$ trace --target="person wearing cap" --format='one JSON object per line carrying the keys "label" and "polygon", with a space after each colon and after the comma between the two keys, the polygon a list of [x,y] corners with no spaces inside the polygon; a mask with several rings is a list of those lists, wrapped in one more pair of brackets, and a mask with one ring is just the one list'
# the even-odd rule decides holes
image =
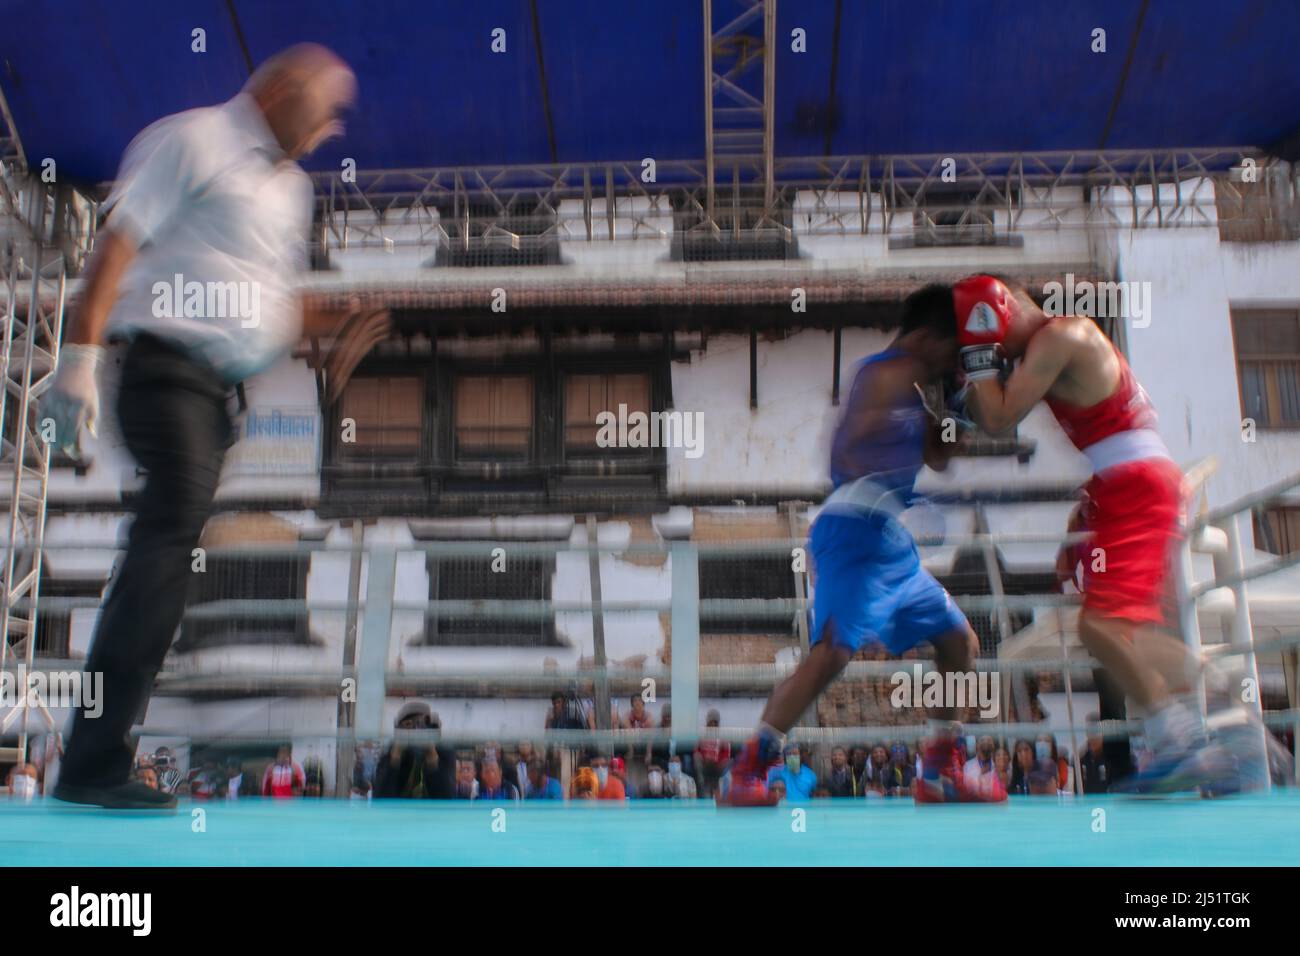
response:
{"label": "person wearing cap", "polygon": [[[456,795],[456,762],[454,749],[440,744],[411,743],[407,745],[395,738],[386,755],[377,764],[373,791],[373,798],[450,799]],[[424,701],[408,701],[399,711],[394,722],[396,731],[441,730],[439,716]]]}

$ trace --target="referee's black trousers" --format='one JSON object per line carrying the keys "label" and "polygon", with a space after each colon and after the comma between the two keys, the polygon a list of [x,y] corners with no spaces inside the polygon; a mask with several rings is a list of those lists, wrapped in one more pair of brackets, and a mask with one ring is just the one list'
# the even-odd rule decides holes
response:
{"label": "referee's black trousers", "polygon": [[140,335],[130,346],[123,363],[117,409],[121,432],[132,455],[148,474],[138,498],[127,544],[99,618],[86,665],[86,671],[102,674],[101,715],[91,718],[84,709],[74,714],[60,773],[60,781],[77,786],[111,786],[128,781],[136,746],[129,734],[133,724],[143,720],[154,681],[179,627],[192,577],[193,552],[212,505],[225,452],[231,444],[232,425],[227,405],[230,388],[210,369],[155,338]]}

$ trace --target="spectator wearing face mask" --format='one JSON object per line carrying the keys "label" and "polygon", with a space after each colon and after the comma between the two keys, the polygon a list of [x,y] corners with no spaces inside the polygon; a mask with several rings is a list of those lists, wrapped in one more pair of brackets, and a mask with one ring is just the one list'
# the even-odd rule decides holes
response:
{"label": "spectator wearing face mask", "polygon": [[608,758],[603,755],[597,755],[592,759],[591,768],[595,774],[599,784],[598,796],[599,800],[626,801],[626,791],[623,781],[615,774],[611,773]]}
{"label": "spectator wearing face mask", "polygon": [[824,785],[829,795],[834,798],[854,798],[862,795],[858,787],[858,780],[849,764],[847,752],[843,746],[835,746],[831,753],[831,766],[824,781]]}
{"label": "spectator wearing face mask", "polygon": [[771,769],[768,775],[768,786],[771,787],[774,780],[779,780],[784,784],[785,796],[788,801],[794,803],[801,803],[810,801],[817,784],[815,775],[811,769],[803,765],[799,748],[792,744],[786,747],[783,754],[784,758],[782,765]]}
{"label": "spectator wearing face mask", "polygon": [[698,795],[696,782],[690,775],[684,772],[682,759],[679,755],[669,759],[667,771],[667,785],[673,798],[682,799],[696,799]]}
{"label": "spectator wearing face mask", "polygon": [[[672,738],[651,745],[648,749],[646,759],[646,767],[655,764],[666,770],[671,758],[680,757],[686,773],[694,775],[693,748]],[[671,708],[669,704],[665,704],[661,707],[659,727],[660,732],[671,732],[672,725]]]}
{"label": "spectator wearing face mask", "polygon": [[1054,735],[1043,733],[1038,736],[1035,743],[1035,754],[1037,762],[1041,765],[1046,764],[1054,768],[1057,782],[1057,789],[1062,792],[1068,792],[1069,785],[1070,763],[1065,757],[1059,754]]}
{"label": "spectator wearing face mask", "polygon": [[12,767],[6,776],[6,784],[11,800],[29,802],[34,799],[38,791],[38,783],[36,767],[29,763],[21,762]]}
{"label": "spectator wearing face mask", "polygon": [[665,769],[653,763],[647,770],[646,786],[640,796],[645,799],[668,799],[674,796]]}

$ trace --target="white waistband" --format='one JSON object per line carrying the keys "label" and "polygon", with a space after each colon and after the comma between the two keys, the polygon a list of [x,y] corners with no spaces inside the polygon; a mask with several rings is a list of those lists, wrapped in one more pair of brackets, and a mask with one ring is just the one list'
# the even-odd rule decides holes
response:
{"label": "white waistband", "polygon": [[1171,458],[1169,451],[1156,431],[1146,428],[1117,432],[1083,449],[1083,453],[1089,460],[1094,473],[1132,461],[1153,458]]}
{"label": "white waistband", "polygon": [[832,492],[823,503],[822,512],[831,511],[849,512],[876,511],[897,519],[907,506],[900,493],[889,489],[868,477],[864,477],[841,485]]}

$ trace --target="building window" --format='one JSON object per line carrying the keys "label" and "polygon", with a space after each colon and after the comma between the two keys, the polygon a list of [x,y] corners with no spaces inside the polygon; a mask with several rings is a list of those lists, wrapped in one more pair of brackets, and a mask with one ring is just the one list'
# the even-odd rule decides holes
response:
{"label": "building window", "polygon": [[1243,418],[1251,418],[1258,427],[1300,427],[1300,310],[1252,310],[1233,312],[1232,321]]}
{"label": "building window", "polygon": [[435,646],[558,646],[553,615],[532,619],[478,615],[459,615],[441,611],[439,601],[502,601],[517,600],[548,601],[551,597],[556,561],[554,555],[506,555],[504,569],[493,570],[493,556],[487,552],[482,556],[428,557],[430,608],[427,615],[424,644]]}
{"label": "building window", "polygon": [[[226,557],[208,556],[205,573],[195,574],[188,605],[196,609],[219,601],[278,600],[305,598],[309,555],[287,556]],[[240,644],[310,644],[307,628],[307,613],[304,607],[299,613],[284,614],[185,618],[175,649],[180,652]]]}
{"label": "building window", "polygon": [[[792,599],[796,598],[795,577],[789,556],[780,554],[734,554],[711,556],[701,555],[699,559],[699,596],[701,600],[746,599]],[[795,615],[788,611],[768,611],[757,609],[702,616],[700,632],[720,634],[767,634],[788,636],[794,633]]]}
{"label": "building window", "polygon": [[461,375],[456,378],[454,401],[454,445],[456,461],[511,459],[527,460],[533,456],[534,393],[533,378],[528,375]]}
{"label": "building window", "polygon": [[[602,446],[599,440],[601,427],[596,418],[604,411],[620,417],[620,405],[628,416],[637,411],[647,414],[653,411],[650,374],[633,372],[605,374],[570,374],[565,377],[564,396],[564,450],[567,458],[602,456],[624,450],[613,446]],[[635,453],[643,453],[644,449],[626,449]]]}
{"label": "building window", "polygon": [[1257,549],[1278,555],[1286,555],[1300,551],[1300,506],[1281,506],[1253,512],[1252,516],[1255,545]]}
{"label": "building window", "polygon": [[66,658],[70,656],[72,608],[50,608],[46,603],[47,599],[86,599],[87,603],[98,603],[102,597],[105,582],[101,579],[64,579],[51,577],[46,569],[42,575],[37,606],[36,642],[35,653],[36,657]]}
{"label": "building window", "polygon": [[372,377],[353,377],[342,394],[340,406],[340,420],[351,419],[355,422],[354,441],[340,441],[339,458],[342,462],[381,459],[411,459],[419,457],[423,437],[425,404],[423,378],[414,376]]}

